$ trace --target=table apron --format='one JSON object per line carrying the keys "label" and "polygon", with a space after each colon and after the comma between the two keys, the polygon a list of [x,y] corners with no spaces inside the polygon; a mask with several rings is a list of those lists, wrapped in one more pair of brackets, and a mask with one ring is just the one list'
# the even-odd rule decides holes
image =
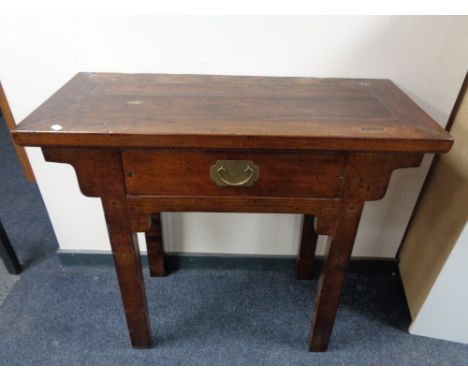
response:
{"label": "table apron", "polygon": [[328,235],[332,234],[336,221],[340,204],[340,199],[294,198],[258,197],[203,197],[167,196],[137,196],[127,195],[127,206],[132,222],[132,227],[135,232],[144,232],[149,230],[151,215],[162,212],[234,212],[279,213],[289,213],[313,215],[317,217],[317,233]]}

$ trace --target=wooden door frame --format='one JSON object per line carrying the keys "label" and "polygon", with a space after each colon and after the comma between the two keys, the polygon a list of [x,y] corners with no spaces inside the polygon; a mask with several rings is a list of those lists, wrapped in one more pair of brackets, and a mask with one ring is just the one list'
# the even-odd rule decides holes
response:
{"label": "wooden door frame", "polygon": [[[16,126],[16,124],[8,102],[2,85],[0,80],[0,108],[7,127],[9,131],[13,130]],[[27,180],[31,182],[35,182],[35,177],[30,163],[26,152],[24,148],[13,143],[18,157],[25,176]]]}

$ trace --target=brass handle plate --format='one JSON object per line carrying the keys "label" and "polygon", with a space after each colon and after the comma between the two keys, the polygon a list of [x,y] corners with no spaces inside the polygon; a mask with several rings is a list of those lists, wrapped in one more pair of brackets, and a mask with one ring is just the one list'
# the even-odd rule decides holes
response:
{"label": "brass handle plate", "polygon": [[242,187],[252,186],[259,178],[260,173],[259,168],[252,160],[218,160],[210,169],[210,178],[219,186]]}

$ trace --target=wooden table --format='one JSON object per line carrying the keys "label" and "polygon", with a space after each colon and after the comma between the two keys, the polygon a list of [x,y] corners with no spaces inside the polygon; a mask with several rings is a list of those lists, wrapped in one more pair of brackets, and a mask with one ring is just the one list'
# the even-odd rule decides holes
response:
{"label": "wooden table", "polygon": [[135,232],[146,232],[151,276],[165,276],[164,256],[161,240],[160,212],[173,211],[258,212],[301,213],[305,216],[300,252],[297,263],[298,279],[310,279],[317,234],[332,235],[332,243],[321,272],[311,327],[309,351],[326,351],[335,318],[341,291],[364,203],[384,197],[392,171],[399,168],[419,166],[425,152],[447,152],[453,143],[451,137],[389,80],[372,80],[137,74],[79,73],[22,122],[12,133],[17,144],[41,147],[47,161],[69,163],[75,168],[83,195],[101,198],[108,227],[121,294],[132,345],[138,348],[150,347],[151,335],[140,259]]}

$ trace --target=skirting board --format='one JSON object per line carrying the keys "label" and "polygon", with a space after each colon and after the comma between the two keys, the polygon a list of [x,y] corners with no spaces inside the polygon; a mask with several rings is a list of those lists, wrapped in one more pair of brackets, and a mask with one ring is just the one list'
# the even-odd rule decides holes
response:
{"label": "skirting board", "polygon": [[[195,253],[166,253],[166,265],[169,272],[184,268],[213,269],[239,269],[262,270],[295,270],[296,257],[288,255],[260,255],[211,254]],[[72,251],[59,249],[57,252],[61,264],[65,266],[81,266],[85,265],[106,266],[113,266],[113,261],[111,252],[105,251]],[[359,272],[398,272],[398,266],[395,259],[381,258],[360,258],[351,258],[349,270]],[[323,256],[316,256],[315,277],[319,275],[319,270],[323,261]],[[146,268],[148,264],[146,253],[142,251],[142,266]]]}

